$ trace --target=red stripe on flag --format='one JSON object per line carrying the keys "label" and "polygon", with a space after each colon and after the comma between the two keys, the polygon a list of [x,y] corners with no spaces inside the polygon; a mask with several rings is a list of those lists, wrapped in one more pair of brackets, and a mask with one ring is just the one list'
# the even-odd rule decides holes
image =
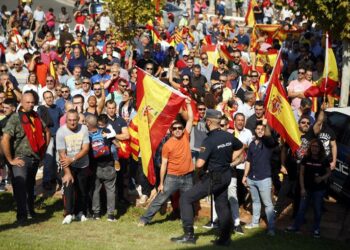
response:
{"label": "red stripe on flag", "polygon": [[136,95],[136,109],[138,110],[139,107],[143,99],[144,93],[144,91],[143,80],[146,74],[143,70],[137,70],[137,78]]}

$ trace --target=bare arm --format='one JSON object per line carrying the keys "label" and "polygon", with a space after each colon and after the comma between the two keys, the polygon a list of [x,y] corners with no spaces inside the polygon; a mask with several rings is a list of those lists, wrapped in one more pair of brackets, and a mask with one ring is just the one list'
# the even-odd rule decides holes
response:
{"label": "bare arm", "polygon": [[202,159],[197,159],[196,164],[196,168],[201,168],[205,165],[206,161]]}
{"label": "bare arm", "polygon": [[321,106],[321,108],[316,121],[314,125],[313,126],[313,130],[316,136],[317,135],[320,133],[320,132],[322,128],[322,124],[323,124],[325,118],[324,111],[326,107],[326,105],[324,102]]}
{"label": "bare arm", "polygon": [[12,157],[10,143],[11,137],[9,134],[5,133],[4,132],[2,139],[1,138],[2,150],[4,155],[9,163],[13,166],[23,167],[24,165],[24,161],[21,159],[17,157],[15,158]]}
{"label": "bare arm", "polygon": [[173,72],[174,64],[172,61],[169,66],[169,82],[173,88],[174,87],[175,89],[179,89],[181,85],[177,83],[174,81],[173,80]]}
{"label": "bare arm", "polygon": [[122,129],[122,133],[121,134],[117,134],[116,137],[117,140],[128,140],[130,137],[129,132],[127,127],[123,127]]}
{"label": "bare arm", "polygon": [[250,169],[250,162],[246,161],[245,165],[244,174],[243,179],[242,177],[242,182],[244,186],[247,186],[247,177],[249,173]]}
{"label": "bare arm", "polygon": [[[105,98],[106,98],[104,89],[100,90],[102,91],[102,94],[100,102],[98,103],[97,110],[98,115],[100,115],[102,113],[105,103]],[[99,85],[102,87],[103,89],[103,83]]]}
{"label": "bare arm", "polygon": [[233,166],[235,166],[241,163],[243,159],[243,157],[244,145],[242,148],[233,152],[232,157],[232,161],[230,165]]}
{"label": "bare arm", "polygon": [[186,131],[190,134],[193,126],[193,119],[194,119],[193,115],[193,111],[191,105],[191,100],[188,96],[185,101],[186,101],[187,110],[188,118],[186,124],[186,128],[185,126]]}
{"label": "bare arm", "polygon": [[331,143],[331,148],[332,158],[332,162],[330,164],[330,169],[333,170],[334,170],[336,166],[337,152],[337,145],[335,140],[333,140],[329,143]]}

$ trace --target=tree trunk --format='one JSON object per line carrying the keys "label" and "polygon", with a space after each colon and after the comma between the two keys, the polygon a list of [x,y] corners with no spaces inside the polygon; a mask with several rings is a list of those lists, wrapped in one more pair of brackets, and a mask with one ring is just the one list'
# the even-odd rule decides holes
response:
{"label": "tree trunk", "polygon": [[348,105],[349,96],[350,76],[350,41],[346,39],[344,40],[343,41],[343,45],[342,66],[342,70],[341,89],[341,94],[339,103],[339,107],[347,107]]}

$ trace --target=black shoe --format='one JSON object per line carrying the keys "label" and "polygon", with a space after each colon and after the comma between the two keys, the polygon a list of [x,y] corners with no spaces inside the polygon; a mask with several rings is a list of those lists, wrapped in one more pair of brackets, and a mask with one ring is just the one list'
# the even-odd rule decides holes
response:
{"label": "black shoe", "polygon": [[53,188],[51,183],[49,182],[43,182],[43,188],[47,191],[51,191]]}
{"label": "black shoe", "polygon": [[101,218],[100,214],[98,213],[94,213],[92,218],[95,220],[100,220]]}
{"label": "black shoe", "polygon": [[210,220],[207,224],[203,225],[203,228],[210,229],[214,229],[219,227],[218,222],[217,221],[211,222]]}
{"label": "black shoe", "polygon": [[239,225],[234,227],[234,232],[241,235],[244,235],[244,232],[241,226],[242,225]]}
{"label": "black shoe", "polygon": [[37,213],[34,211],[29,211],[27,215],[27,219],[33,219],[37,217]]}
{"label": "black shoe", "polygon": [[183,235],[179,237],[175,237],[171,238],[172,243],[173,242],[185,244],[195,244],[196,242],[195,236],[194,235],[194,231],[193,227],[187,227],[189,228],[184,228],[184,233]]}
{"label": "black shoe", "polygon": [[116,220],[114,215],[113,214],[109,214],[107,217],[107,221],[111,222],[115,222]]}
{"label": "black shoe", "polygon": [[22,217],[17,217],[16,223],[19,225],[21,225],[26,224],[28,220],[27,217],[21,216]]}
{"label": "black shoe", "polygon": [[217,239],[212,241],[213,244],[217,246],[229,246],[231,242],[231,239],[229,238],[219,238]]}

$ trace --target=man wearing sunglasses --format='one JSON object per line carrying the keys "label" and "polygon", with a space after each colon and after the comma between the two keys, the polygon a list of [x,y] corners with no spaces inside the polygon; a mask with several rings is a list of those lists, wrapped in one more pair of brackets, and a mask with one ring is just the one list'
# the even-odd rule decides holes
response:
{"label": "man wearing sunglasses", "polygon": [[207,128],[209,131],[208,136],[202,143],[198,159],[196,162],[197,169],[207,168],[206,173],[197,184],[181,196],[180,201],[181,217],[184,231],[184,235],[171,239],[171,241],[179,243],[195,244],[196,240],[193,227],[194,221],[194,214],[192,204],[196,201],[207,196],[209,191],[214,194],[215,207],[218,214],[219,222],[219,238],[213,242],[217,245],[229,245],[231,236],[232,224],[228,200],[228,187],[231,181],[231,166],[234,166],[241,162],[240,156],[243,151],[243,145],[238,139],[234,138],[231,134],[220,129],[220,123],[222,115],[220,111],[210,109],[206,111],[205,119]]}
{"label": "man wearing sunglasses", "polygon": [[160,183],[158,187],[158,194],[152,202],[144,215],[140,219],[138,226],[144,226],[149,223],[153,217],[172,194],[179,190],[180,190],[181,195],[193,187],[193,177],[192,175],[194,168],[191,155],[190,144],[190,134],[192,129],[193,119],[193,114],[191,106],[191,99],[187,96],[186,103],[188,114],[188,119],[185,128],[181,121],[175,121],[171,126],[170,130],[172,135],[162,148],[162,157],[160,175]]}
{"label": "man wearing sunglasses", "polygon": [[305,78],[306,69],[303,67],[299,67],[298,70],[298,75],[297,79],[290,82],[287,88],[288,94],[288,96],[291,100],[291,105],[293,110],[299,109],[300,107],[301,99],[304,98],[304,93],[308,88],[312,86],[312,83]]}

